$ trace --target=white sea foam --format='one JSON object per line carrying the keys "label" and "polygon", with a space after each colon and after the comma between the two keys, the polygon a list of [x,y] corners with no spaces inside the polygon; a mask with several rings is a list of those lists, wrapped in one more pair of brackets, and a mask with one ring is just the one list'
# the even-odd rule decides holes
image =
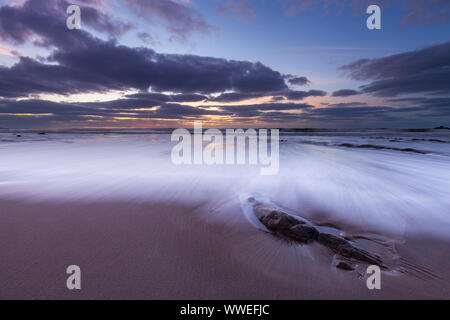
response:
{"label": "white sea foam", "polygon": [[[295,212],[322,212],[332,220],[384,230],[391,233],[418,232],[450,237],[450,144],[421,140],[412,140],[415,136],[407,135],[399,142],[372,138],[368,135],[352,134],[336,136],[290,134],[280,146],[280,169],[278,174],[273,176],[260,176],[258,166],[253,165],[219,166],[175,166],[170,159],[172,145],[169,134],[113,134],[109,135],[68,133],[39,136],[34,133],[24,133],[19,139],[9,133],[2,133],[0,147],[0,198],[15,198],[32,201],[154,201],[178,204],[208,204],[213,207],[226,200],[239,202],[239,195],[257,193],[266,196],[276,203]],[[387,150],[379,150],[338,147],[343,143],[362,144],[375,142],[385,146],[394,145],[399,148],[414,148],[431,152],[426,154]]]}

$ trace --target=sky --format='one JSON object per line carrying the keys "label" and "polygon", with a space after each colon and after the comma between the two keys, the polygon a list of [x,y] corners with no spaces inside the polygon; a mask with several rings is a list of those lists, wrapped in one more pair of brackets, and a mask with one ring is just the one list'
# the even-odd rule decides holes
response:
{"label": "sky", "polygon": [[[161,128],[191,127],[194,120],[204,120],[204,127],[355,128],[427,128],[450,124],[450,0],[153,0],[0,0],[0,128],[60,129],[69,128]],[[381,29],[369,30],[366,25],[368,6],[373,4],[381,7]],[[68,7],[73,4],[80,6],[81,29],[69,29],[66,24]]]}

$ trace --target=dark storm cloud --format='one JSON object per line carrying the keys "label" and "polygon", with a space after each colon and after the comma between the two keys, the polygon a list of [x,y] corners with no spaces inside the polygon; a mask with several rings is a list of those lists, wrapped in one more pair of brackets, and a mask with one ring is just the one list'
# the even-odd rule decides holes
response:
{"label": "dark storm cloud", "polygon": [[[262,116],[266,117],[270,112],[295,111],[310,109],[315,108],[311,105],[290,103],[284,104],[271,103],[250,105],[222,106],[217,109],[206,106],[194,107],[177,103],[163,103],[146,99],[138,98],[133,98],[129,99],[119,99],[111,101],[101,102],[68,103],[56,102],[35,99],[18,101],[9,99],[0,100],[0,115],[3,120],[5,116],[16,117],[20,117],[20,114],[33,115],[52,114],[45,118],[50,121],[55,119],[64,120],[70,122],[88,118],[93,116],[105,118],[103,120],[113,119],[116,117],[129,117],[137,119],[179,119],[193,117],[211,116],[246,117],[257,117]],[[140,108],[151,108],[156,107],[152,110],[144,110]],[[286,120],[290,115],[286,114]]]}
{"label": "dark storm cloud", "polygon": [[315,96],[320,96],[318,97],[326,96],[327,94],[327,92],[320,90],[311,90],[307,91],[287,91],[283,96],[288,99],[293,100],[301,100],[308,97]]}
{"label": "dark storm cloud", "polygon": [[216,97],[208,99],[210,100],[208,101],[221,102],[234,102],[255,98],[267,96],[263,94],[251,93],[245,93],[231,92],[229,93],[223,93]]}
{"label": "dark storm cloud", "polygon": [[0,66],[0,96],[5,97],[18,97],[41,93],[58,93],[62,94],[95,91],[99,92],[111,89],[119,89],[123,87],[112,79],[105,78],[101,75],[66,66],[47,64],[42,63],[30,58],[21,57],[19,62],[9,68]]}
{"label": "dark storm cloud", "polygon": [[189,55],[173,55],[159,54],[149,49],[119,46],[112,42],[97,40],[91,42],[90,46],[73,48],[69,50],[58,50],[52,54],[50,59],[59,64],[55,65],[45,64],[29,58],[23,58],[15,65],[10,68],[0,67],[0,83],[5,83],[11,90],[1,86],[0,95],[8,97],[19,97],[38,92],[63,94],[79,92],[98,91],[104,91],[110,89],[122,90],[134,88],[145,91],[150,87],[156,91],[171,91],[190,94],[195,93],[211,93],[229,90],[256,92],[273,91],[282,90],[286,88],[281,74],[259,63],[255,63]]}
{"label": "dark storm cloud", "polygon": [[[154,119],[164,119],[168,120],[183,119],[187,120],[196,119],[201,119],[206,116],[222,116],[241,121],[263,121],[269,123],[284,123],[292,125],[299,121],[309,120],[322,122],[329,121],[343,122],[357,120],[366,123],[384,121],[405,121],[405,119],[422,119],[425,112],[429,118],[441,119],[450,115],[450,108],[437,107],[431,109],[426,106],[397,107],[383,106],[368,106],[354,107],[337,105],[324,108],[316,108],[312,105],[297,103],[272,103],[249,105],[221,106],[213,108],[209,106],[194,107],[177,103],[163,103],[146,99],[131,98],[102,102],[78,103],[62,103],[39,100],[23,100],[19,101],[7,99],[0,100],[0,126],[4,127],[12,125],[17,127],[28,126],[42,127],[54,125],[86,124],[87,119],[93,124],[105,125],[112,121],[142,121]],[[153,106],[157,108],[144,110],[138,108],[149,108]],[[52,115],[41,116],[44,114]]]}
{"label": "dark storm cloud", "polygon": [[[67,15],[66,10],[70,3],[64,0],[29,0],[21,6],[4,6],[0,7],[0,38],[11,41],[14,43],[22,44],[30,40],[42,46],[51,46],[64,47],[78,45],[85,42],[89,37],[89,33],[81,31],[69,33],[66,27],[66,19]],[[120,35],[132,28],[132,24],[123,22],[100,11],[91,6],[81,5],[83,24],[93,28],[98,31],[107,33],[114,36]],[[90,1],[83,1],[89,4]]]}
{"label": "dark storm cloud", "polygon": [[44,114],[48,113],[78,115],[86,114],[90,112],[95,112],[95,109],[84,108],[79,106],[79,105],[67,103],[60,103],[42,100],[22,100],[18,101],[5,99],[7,100],[0,100],[0,114],[10,113],[19,114]]}
{"label": "dark storm cloud", "polygon": [[389,101],[397,104],[400,103],[407,105],[415,105],[423,107],[432,108],[446,108],[450,109],[450,97],[446,96],[448,97],[417,97],[399,98],[389,99]]}
{"label": "dark storm cloud", "polygon": [[165,103],[165,102],[143,98],[137,98],[135,99],[118,99],[110,101],[104,102],[87,102],[82,105],[84,105],[97,110],[105,109],[110,110],[113,112],[126,111],[128,112],[130,109],[139,108],[151,108],[155,107],[160,106]]}
{"label": "dark storm cloud", "polygon": [[219,107],[223,110],[233,112],[246,109],[246,110],[267,111],[275,110],[279,111],[296,110],[301,110],[305,109],[314,108],[314,106],[308,104],[286,103],[262,103],[264,104],[244,105],[223,106]]}
{"label": "dark storm cloud", "polygon": [[171,95],[159,93],[138,93],[134,94],[126,95],[127,98],[136,99],[146,99],[154,101],[167,102],[199,102],[204,101],[208,99],[208,97],[204,95],[194,94],[173,94]]}
{"label": "dark storm cloud", "polygon": [[[169,91],[188,94],[197,93],[206,94],[225,91],[252,92],[278,91],[287,89],[283,75],[258,62],[238,61],[191,55],[161,54],[146,48],[132,48],[117,44],[114,40],[106,41],[94,37],[84,30],[68,30],[65,25],[66,13],[61,14],[60,1],[52,0],[42,1],[30,0],[20,7],[4,6],[0,8],[0,38],[16,43],[24,43],[32,39],[40,45],[47,46],[54,49],[48,60],[51,65],[28,58],[24,58],[11,68],[1,67],[0,72],[0,83],[4,84],[1,95],[5,97],[18,97],[39,92],[65,94],[77,92],[100,91],[111,89],[125,90],[133,88],[145,91],[150,87],[155,91]],[[101,13],[91,15],[92,19],[96,18],[96,24],[91,21],[91,25],[99,29],[102,21]]]}
{"label": "dark storm cloud", "polygon": [[158,44],[158,41],[155,40],[154,36],[153,36],[147,32],[138,32],[136,35],[139,39],[145,43],[145,44],[154,46],[154,45]]}
{"label": "dark storm cloud", "polygon": [[335,91],[332,93],[332,97],[346,97],[360,94],[361,92],[355,90],[349,89],[342,89],[340,90]]}
{"label": "dark storm cloud", "polygon": [[230,113],[224,113],[220,111],[216,110],[211,110],[184,105],[178,104],[166,104],[161,106],[161,108],[149,114],[156,118],[166,118],[170,117],[177,118],[181,118],[189,116],[193,116],[216,115],[230,115]]}
{"label": "dark storm cloud", "polygon": [[171,101],[170,95],[168,95],[160,93],[152,93],[142,92],[144,93],[139,93],[126,95],[126,98],[133,99],[137,99],[148,100],[158,102],[164,102]]}
{"label": "dark storm cloud", "polygon": [[364,106],[368,104],[364,102],[349,102],[347,103],[332,103],[324,104],[332,107],[349,107]]}
{"label": "dark storm cloud", "polygon": [[245,93],[233,92],[227,93],[223,93],[218,96],[214,98],[210,98],[209,101],[220,102],[236,102],[249,99],[255,98],[259,98],[271,96],[276,96],[276,99],[283,100],[283,99],[296,100],[301,100],[313,96],[324,96],[327,94],[325,91],[319,90],[299,91],[293,90],[286,90],[280,91],[259,93],[251,92]]}
{"label": "dark storm cloud", "polygon": [[419,93],[448,93],[450,90],[450,42],[441,44],[418,50],[376,59],[365,59],[357,61],[355,63],[341,67],[341,69],[347,71],[354,80],[373,81],[361,87],[363,92],[372,94],[378,96],[392,97],[400,94]]}
{"label": "dark storm cloud", "polygon": [[55,117],[69,121],[77,120],[83,117],[91,116],[116,117],[155,118],[181,118],[185,116],[218,115],[230,115],[233,113],[224,111],[210,110],[203,108],[198,108],[180,104],[164,104],[158,105],[158,108],[154,110],[132,110],[136,108],[152,107],[153,105],[149,102],[144,102],[141,100],[136,101],[133,99],[122,99],[113,101],[101,102],[77,103],[65,103],[34,99],[28,100],[22,100],[18,101],[5,99],[7,100],[0,100],[0,115],[11,114],[25,114],[30,115],[51,114]]}
{"label": "dark storm cloud", "polygon": [[292,77],[294,78],[289,78],[288,81],[289,84],[294,85],[303,86],[308,84],[311,82],[305,77]]}
{"label": "dark storm cloud", "polygon": [[125,88],[135,88],[146,91],[150,86],[154,91],[172,91],[180,93],[200,93],[204,94],[232,90],[240,92],[260,92],[282,90],[286,88],[281,74],[260,63],[253,63],[245,61],[237,61],[191,55],[159,54],[150,49],[142,48],[131,48],[124,46],[119,46],[111,42],[104,42],[99,40],[87,48],[75,48],[69,51],[58,50],[52,55],[52,59],[61,65],[86,71],[91,71],[97,74],[114,80],[118,86]]}
{"label": "dark storm cloud", "polygon": [[[130,30],[136,28],[133,24],[129,22],[123,22],[100,11],[92,7],[80,5],[82,13],[82,22],[95,29],[102,32],[112,34],[110,35],[118,36],[123,34]],[[64,12],[70,2],[62,1]]]}
{"label": "dark storm cloud", "polygon": [[432,97],[400,98],[390,99],[389,102],[397,104],[403,106],[395,111],[404,110],[408,110],[412,112],[419,112],[427,117],[442,117],[440,121],[448,121],[448,118],[442,118],[450,116],[450,97]]}
{"label": "dark storm cloud", "polygon": [[297,114],[278,112],[274,111],[276,112],[268,112],[261,114],[258,118],[259,121],[262,121],[270,123],[273,122],[277,123],[282,122],[286,122],[291,124],[296,121],[300,120],[304,120],[303,114]]}
{"label": "dark storm cloud", "polygon": [[208,98],[207,96],[196,94],[178,94],[174,95],[170,95],[171,101],[178,102],[201,102],[207,100]]}
{"label": "dark storm cloud", "polygon": [[[107,41],[95,37],[85,30],[68,30],[65,25],[65,1],[48,0],[44,1],[29,0],[22,6],[0,7],[0,38],[13,43],[34,43],[47,48],[50,52],[49,56],[39,60],[23,57],[12,67],[0,67],[0,98],[0,118],[2,126],[9,119],[13,119],[12,123],[28,122],[30,114],[39,117],[39,123],[45,124],[54,121],[83,124],[88,119],[99,123],[124,119],[189,119],[210,116],[222,116],[232,119],[246,120],[250,119],[271,122],[290,122],[309,118],[325,120],[329,117],[359,118],[364,115],[384,117],[393,110],[359,105],[332,105],[322,110],[305,103],[280,103],[244,104],[232,106],[188,106],[187,102],[232,102],[261,97],[275,97],[274,100],[292,100],[298,102],[308,97],[322,97],[328,94],[321,90],[289,90],[286,84],[305,85],[309,83],[308,78],[282,74],[258,62],[238,61],[191,55],[162,54],[148,48],[133,48],[118,44],[115,38]],[[67,94],[130,89],[141,91],[112,101],[103,102],[61,103],[35,99],[16,101],[15,98],[44,93]],[[132,27],[124,22],[116,26],[109,25],[108,17],[97,10],[96,0],[85,1],[87,10],[83,9],[85,23],[98,31],[118,36]],[[142,6],[146,5],[128,1],[130,6]],[[360,63],[361,68],[372,61]],[[157,5],[150,0],[150,5]]]}
{"label": "dark storm cloud", "polygon": [[302,115],[305,119],[326,120],[343,120],[360,119],[364,120],[373,118],[377,119],[381,119],[386,117],[388,113],[395,109],[391,107],[383,106],[375,107],[347,107],[317,108],[309,110]]}

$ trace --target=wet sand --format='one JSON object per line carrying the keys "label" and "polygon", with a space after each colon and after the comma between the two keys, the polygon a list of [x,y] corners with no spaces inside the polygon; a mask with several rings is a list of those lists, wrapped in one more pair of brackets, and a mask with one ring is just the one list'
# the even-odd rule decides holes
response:
{"label": "wet sand", "polygon": [[[327,248],[314,244],[303,246],[289,245],[253,227],[245,218],[237,201],[222,206],[220,212],[212,211],[207,205],[185,206],[130,202],[37,202],[2,199],[0,203],[0,299],[433,299],[448,299],[450,295],[450,262],[448,255],[450,243],[440,240],[405,234],[403,238],[405,243],[398,245],[397,249],[403,260],[421,269],[411,268],[408,273],[396,275],[382,273],[382,290],[368,290],[365,281],[352,272],[339,270],[331,265],[332,256]],[[66,287],[66,267],[73,264],[81,266],[82,289],[70,291]],[[430,270],[429,277],[419,270]]]}

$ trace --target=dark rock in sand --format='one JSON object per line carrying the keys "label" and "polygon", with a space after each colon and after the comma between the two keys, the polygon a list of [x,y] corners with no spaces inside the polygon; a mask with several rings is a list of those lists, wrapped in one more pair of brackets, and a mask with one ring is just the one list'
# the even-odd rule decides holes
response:
{"label": "dark rock in sand", "polygon": [[350,243],[346,240],[328,233],[321,233],[318,237],[318,242],[330,248],[331,249],[336,250],[341,246],[345,246]]}
{"label": "dark rock in sand", "polygon": [[435,128],[433,129],[440,130],[445,129],[446,130],[450,130],[450,128],[446,127],[441,125],[441,126]]}
{"label": "dark rock in sand", "polygon": [[269,230],[274,231],[283,231],[288,230],[292,227],[296,226],[300,223],[298,220],[291,216],[280,211],[277,211],[273,210],[267,215],[261,217],[260,220]]}
{"label": "dark rock in sand", "polygon": [[22,135],[16,135],[16,137],[22,137]]}
{"label": "dark rock in sand", "polygon": [[314,240],[317,240],[319,233],[314,227],[306,225],[307,224],[300,224],[293,227],[292,227],[283,234],[295,241],[302,243],[307,243]]}
{"label": "dark rock in sand", "polygon": [[43,132],[41,132],[37,134],[41,135],[45,135],[47,133]]}
{"label": "dark rock in sand", "polygon": [[336,265],[336,269],[337,268],[344,270],[349,271],[355,270],[352,266],[345,262],[340,262]]}
{"label": "dark rock in sand", "polygon": [[385,267],[380,257],[358,248],[354,246],[348,241],[340,237],[326,233],[320,233],[315,227],[296,217],[273,207],[268,206],[256,201],[252,196],[247,200],[253,204],[253,210],[255,215],[264,226],[275,235],[287,241],[301,244],[305,244],[314,241],[316,241],[329,248],[334,252],[346,258],[353,259],[371,264],[377,265],[385,269]]}
{"label": "dark rock in sand", "polygon": [[381,267],[385,267],[380,257],[372,254],[362,249],[355,247],[348,241],[336,236],[326,233],[320,233],[318,237],[318,242],[326,246],[332,250],[336,253],[342,256],[348,258],[352,258],[364,262],[371,264],[377,265]]}
{"label": "dark rock in sand", "polygon": [[254,210],[257,217],[265,227],[279,237],[288,241],[292,241],[300,243],[307,243],[317,239],[319,232],[313,227],[306,224],[305,222],[279,210],[275,210],[272,208],[268,208],[255,206]]}

